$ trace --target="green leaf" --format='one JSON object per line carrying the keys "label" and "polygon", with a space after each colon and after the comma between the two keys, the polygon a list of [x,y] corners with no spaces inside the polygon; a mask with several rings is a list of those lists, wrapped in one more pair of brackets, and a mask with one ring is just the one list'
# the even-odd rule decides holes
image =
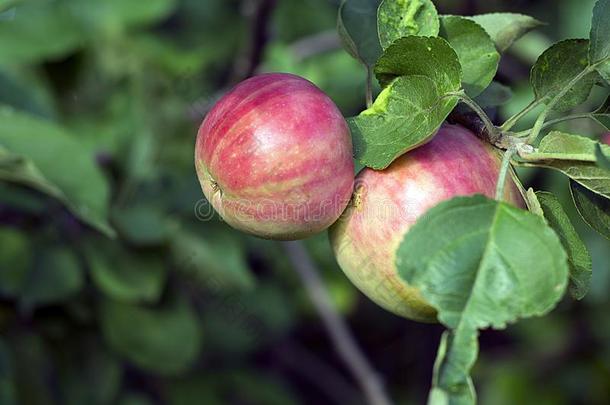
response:
{"label": "green leaf", "polygon": [[152,204],[144,203],[126,207],[113,207],[111,216],[113,225],[121,236],[132,244],[139,246],[151,246],[163,244],[168,239],[168,222],[167,215],[158,207]]}
{"label": "green leaf", "polygon": [[395,159],[409,150],[413,149],[429,140],[433,135],[457,103],[456,97],[442,100],[432,80],[425,76],[414,75],[399,78],[383,90],[371,108],[348,120],[353,139],[355,158],[364,165],[376,169],[384,169]]}
{"label": "green leaf", "polygon": [[[588,67],[587,53],[589,41],[584,39],[569,39],[555,44],[545,51],[538,59],[532,69],[530,76],[530,83],[534,90],[536,100],[547,103],[560,93],[574,78]],[[554,106],[553,110],[560,112],[568,110],[586,101],[597,78],[597,74],[593,72],[580,79]]]}
{"label": "green leaf", "polygon": [[64,4],[78,17],[85,28],[108,32],[116,32],[125,28],[152,23],[168,15],[175,7],[178,1],[174,0],[147,0],[146,2],[117,0],[106,0],[102,2],[93,2],[89,0],[70,0]]}
{"label": "green leaf", "polygon": [[0,145],[0,180],[24,185],[28,186],[48,195],[60,200],[64,200],[65,196],[61,190],[47,179],[43,175],[33,162],[21,156],[12,153]]}
{"label": "green leaf", "polygon": [[589,288],[592,271],[592,262],[591,257],[585,245],[577,233],[557,197],[551,193],[545,192],[536,192],[536,195],[544,212],[544,216],[549,224],[555,231],[559,237],[564,248],[568,256],[568,262],[570,269],[570,293],[576,299],[582,299],[586,294]]}
{"label": "green leaf", "polygon": [[472,329],[460,329],[455,331],[445,331],[441,338],[434,367],[432,385],[428,400],[428,405],[476,405],[476,394],[469,371],[475,363],[478,351],[477,331]]}
{"label": "green leaf", "polygon": [[[522,155],[523,161],[517,161],[523,166],[529,166],[549,168],[560,172],[579,183],[591,191],[604,197],[610,198],[610,171],[597,165],[597,157],[595,151],[597,142],[586,138],[554,131],[543,139],[537,151]],[[607,156],[610,150],[609,146],[604,145],[600,148]]]}
{"label": "green leaf", "polygon": [[97,287],[110,298],[120,301],[129,302],[155,302],[160,298],[166,279],[165,263],[162,256],[153,254],[131,252],[119,245],[110,241],[97,238],[86,245],[86,257],[89,264],[92,280]]}
{"label": "green leaf", "polygon": [[439,19],[437,11],[432,1],[428,0],[404,0],[400,1],[392,0],[384,0],[379,7],[378,12],[378,31],[381,44],[384,49],[391,45],[397,39],[411,35],[428,36],[436,36],[439,31]]}
{"label": "green leaf", "polygon": [[84,284],[84,279],[80,264],[71,250],[63,246],[53,246],[55,247],[45,248],[37,258],[33,267],[22,284],[19,298],[21,303],[27,308],[58,303],[67,300],[71,298],[80,291]]}
{"label": "green leaf", "polygon": [[606,198],[610,198],[610,171],[602,168],[593,163],[589,163],[569,161],[561,161],[557,160],[541,164],[536,164],[537,166],[551,168],[559,171],[593,192]]}
{"label": "green leaf", "polygon": [[128,28],[154,22],[169,14],[176,5],[176,0],[150,0],[145,2],[116,0],[107,0],[100,2],[85,0],[58,0],[54,1],[23,1],[16,11],[17,18],[0,23],[0,65],[18,65],[38,62],[44,60],[59,58],[82,47],[89,41],[98,40],[100,36],[115,36]]}
{"label": "green leaf", "polygon": [[610,200],[590,191],[586,188],[574,181],[570,181],[570,188],[575,205],[580,215],[583,219],[590,227],[598,232],[605,237],[610,240]]}
{"label": "green leaf", "polygon": [[[107,222],[109,188],[105,177],[95,162],[94,153],[75,137],[56,125],[28,115],[0,108],[0,147],[4,150],[28,160],[15,165],[14,173],[17,179],[21,178],[23,183],[32,185],[57,198],[84,221],[108,235],[113,235],[114,231]],[[58,194],[57,189],[61,190],[62,195]]]}
{"label": "green leaf", "polygon": [[171,246],[171,251],[174,261],[183,273],[194,277],[196,281],[204,286],[210,285],[228,290],[233,289],[248,289],[253,287],[254,279],[248,268],[243,247],[232,232],[225,232],[219,229],[214,232],[196,233],[187,229],[177,228],[172,231]]}
{"label": "green leaf", "polygon": [[56,58],[76,49],[81,45],[82,37],[81,27],[75,16],[65,7],[65,2],[45,1],[23,1],[16,10],[15,17],[9,20],[0,21],[0,65],[19,65],[36,62],[47,59]]}
{"label": "green leaf", "polygon": [[[4,69],[0,68],[0,103],[44,118],[51,118],[56,116],[56,107],[49,87],[49,83],[45,81],[44,75],[37,74],[37,72],[27,69]],[[2,18],[0,15],[0,25]]]}
{"label": "green leaf", "polygon": [[[428,140],[435,132],[457,103],[457,97],[449,93],[459,91],[461,80],[461,71],[457,56],[446,41],[440,38],[410,36],[398,40],[390,46],[379,60],[375,68],[378,78],[386,87],[377,98],[372,107],[364,111],[360,115],[349,120],[355,146],[355,157],[362,163],[370,167],[379,169],[387,167],[396,157]],[[396,80],[390,85],[391,80]]]}
{"label": "green leaf", "polygon": [[193,310],[183,301],[166,308],[158,309],[151,309],[130,304],[107,301],[101,305],[101,323],[104,336],[109,345],[115,350],[137,366],[160,374],[171,375],[183,372],[191,366],[199,354],[202,336],[199,327],[199,322]]}
{"label": "green leaf", "polygon": [[23,0],[0,0],[0,13],[3,13],[12,8],[16,5],[22,1]]}
{"label": "green leaf", "polygon": [[602,105],[592,113],[593,118],[597,121],[608,130],[610,130],[610,96],[606,98],[606,99]]}
{"label": "green leaf", "polygon": [[594,6],[590,34],[589,61],[592,64],[603,62],[596,69],[606,81],[610,84],[610,24],[607,22],[610,21],[610,0],[598,0]]}
{"label": "green leaf", "polygon": [[[438,318],[447,327],[455,329],[464,324],[477,329],[489,327],[500,328],[520,318],[544,314],[554,307],[563,294],[567,281],[568,271],[566,255],[558,238],[541,217],[501,202],[478,195],[471,197],[458,197],[440,204],[433,208],[414,225],[402,241],[397,254],[397,266],[401,277],[421,290],[422,295],[439,311]],[[532,262],[537,263],[537,272],[530,271]]]}
{"label": "green leaf", "polygon": [[349,54],[362,63],[370,69],[376,62],[383,51],[379,42],[377,23],[377,11],[381,0],[344,0],[341,5],[338,12],[337,28],[344,47]]}
{"label": "green leaf", "polygon": [[514,42],[531,30],[544,24],[530,16],[513,13],[492,13],[490,14],[485,14],[468,17],[477,23],[485,29],[495,44],[498,51],[503,52],[507,50]]}
{"label": "green leaf", "polygon": [[467,94],[472,97],[479,95],[491,82],[496,73],[500,57],[491,39],[482,27],[473,21],[463,17],[457,16],[442,16],[440,20],[441,26],[439,35],[447,40],[458,56],[463,72],[462,85]]}
{"label": "green leaf", "polygon": [[589,162],[595,162],[598,160],[596,154],[596,149],[598,145],[606,156],[610,156],[610,146],[606,145],[600,145],[600,143],[589,138],[578,135],[570,134],[558,131],[552,131],[541,140],[538,148],[534,152],[525,154],[522,157],[526,160],[565,160]]}
{"label": "green leaf", "polygon": [[[421,217],[405,236],[399,247],[396,260],[399,275],[409,284],[419,289],[425,300],[437,309],[439,321],[452,330],[441,346],[435,367],[434,387],[431,398],[449,399],[447,403],[472,404],[474,400],[469,373],[477,355],[476,330],[490,327],[498,329],[520,318],[543,315],[552,309],[563,295],[568,279],[567,257],[558,237],[547,225],[542,217],[501,202],[478,195],[470,197],[459,197],[438,204]],[[536,262],[536,272],[531,271],[532,262]]]}
{"label": "green leaf", "polygon": [[502,84],[495,81],[492,81],[488,87],[480,94],[474,98],[474,99],[481,108],[485,108],[496,107],[501,106],[505,104],[510,100],[512,96],[512,92],[510,88]]}
{"label": "green leaf", "polygon": [[429,77],[437,86],[439,94],[444,94],[460,89],[462,74],[460,63],[457,55],[446,40],[441,38],[410,36],[404,38],[400,38],[387,48],[379,59],[374,70],[377,77],[382,86],[386,86],[395,78],[399,76],[421,75]]}

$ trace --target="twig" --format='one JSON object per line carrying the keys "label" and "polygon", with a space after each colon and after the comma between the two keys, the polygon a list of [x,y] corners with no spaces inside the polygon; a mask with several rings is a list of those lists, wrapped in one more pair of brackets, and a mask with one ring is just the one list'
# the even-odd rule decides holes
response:
{"label": "twig", "polygon": [[507,174],[510,167],[510,162],[512,157],[517,151],[517,146],[510,146],[504,153],[497,181],[496,190],[495,196],[496,200],[502,201],[503,200]]}
{"label": "twig", "polygon": [[265,46],[268,40],[268,27],[272,14],[274,8],[276,4],[276,0],[245,0],[244,4],[245,12],[250,18],[250,32],[249,34],[250,42],[245,53],[236,59],[230,81],[236,83],[252,75],[261,62]]}
{"label": "twig", "polygon": [[316,55],[335,50],[341,47],[340,39],[335,28],[330,30],[324,31],[303,38],[298,40],[291,45],[290,48],[296,60],[300,62]]}
{"label": "twig", "polygon": [[392,403],[385,393],[382,383],[362,353],[344,321],[339,315],[333,306],[327,291],[312,260],[302,243],[298,242],[284,242],[283,245],[290,261],[302,280],[310,297],[324,324],[337,351],[365,394],[370,404],[375,405],[391,405]]}

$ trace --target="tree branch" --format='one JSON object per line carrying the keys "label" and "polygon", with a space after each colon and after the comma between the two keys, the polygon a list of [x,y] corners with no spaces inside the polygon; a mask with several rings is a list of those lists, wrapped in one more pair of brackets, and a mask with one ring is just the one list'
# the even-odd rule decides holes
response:
{"label": "tree branch", "polygon": [[236,83],[254,74],[262,59],[265,46],[268,40],[268,26],[274,9],[276,4],[276,0],[246,0],[244,4],[245,14],[249,15],[250,24],[249,43],[246,52],[237,59],[233,67],[231,82]]}
{"label": "tree branch", "polygon": [[334,308],[317,270],[302,242],[294,242],[283,242],[283,246],[290,261],[303,282],[310,297],[324,324],[336,350],[351,372],[365,394],[369,403],[373,405],[392,405],[385,392],[382,383],[377,374],[369,364],[350,332],[347,325]]}

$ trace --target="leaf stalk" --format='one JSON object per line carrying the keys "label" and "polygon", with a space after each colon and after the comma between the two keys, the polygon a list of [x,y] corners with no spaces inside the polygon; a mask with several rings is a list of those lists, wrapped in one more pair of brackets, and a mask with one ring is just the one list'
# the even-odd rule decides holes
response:
{"label": "leaf stalk", "polygon": [[497,182],[496,189],[495,199],[499,201],[503,200],[504,191],[509,167],[512,156],[516,153],[517,149],[517,145],[511,145],[506,151],[503,156]]}

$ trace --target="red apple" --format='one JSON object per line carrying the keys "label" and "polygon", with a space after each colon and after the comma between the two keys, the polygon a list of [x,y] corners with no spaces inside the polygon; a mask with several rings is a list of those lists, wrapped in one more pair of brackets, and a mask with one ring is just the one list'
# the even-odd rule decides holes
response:
{"label": "red apple", "polygon": [[325,94],[309,81],[291,74],[273,73],[256,76],[242,82],[220,99],[204,119],[197,136],[195,155],[196,169],[204,194],[224,220],[235,228],[264,238],[290,240],[302,238],[323,230],[335,222],[345,208],[353,191],[354,171],[351,139],[348,127],[338,108]]}
{"label": "red apple", "polygon": [[[444,125],[430,142],[400,157],[384,170],[380,171],[364,168],[357,177],[352,201],[342,216],[330,230],[330,238],[333,250],[340,266],[351,281],[366,295],[382,307],[396,314],[415,320],[433,322],[436,318],[436,312],[422,297],[417,289],[409,285],[398,276],[395,264],[396,252],[403,237],[422,214],[440,202],[461,195],[482,194],[493,198],[500,167],[501,158],[490,145],[482,141],[469,131],[460,126]],[[522,198],[513,181],[507,180],[504,199],[517,206],[525,206]]]}
{"label": "red apple", "polygon": [[606,144],[609,145],[610,145],[610,132],[604,134],[601,139],[601,142]]}

